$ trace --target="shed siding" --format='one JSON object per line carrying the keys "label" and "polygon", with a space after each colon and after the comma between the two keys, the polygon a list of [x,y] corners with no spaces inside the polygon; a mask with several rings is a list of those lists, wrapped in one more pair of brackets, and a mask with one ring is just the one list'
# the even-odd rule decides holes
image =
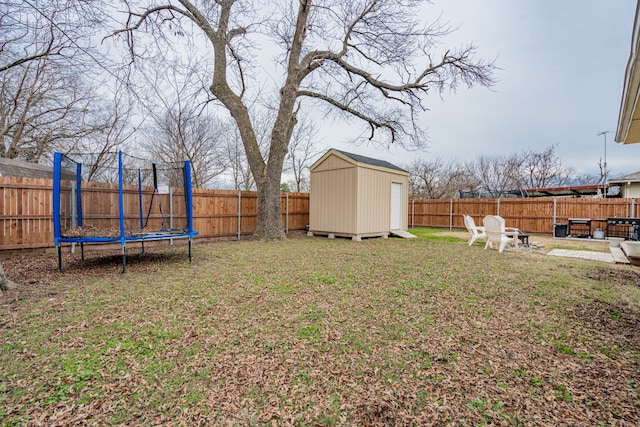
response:
{"label": "shed siding", "polygon": [[391,174],[364,168],[360,168],[358,181],[359,185],[358,224],[358,233],[366,233],[385,232],[389,231],[390,219],[390,212],[386,207],[390,206],[390,178]]}
{"label": "shed siding", "polygon": [[407,182],[408,180],[406,176],[367,168],[359,168],[358,181],[358,228],[357,233],[364,234],[368,233],[389,232],[391,223],[391,184],[394,182],[403,184],[403,221],[402,228],[407,229],[407,206],[408,201]]}
{"label": "shed siding", "polygon": [[333,156],[326,161],[336,159],[340,161],[333,164],[343,167],[336,169],[330,169],[316,168],[311,175],[310,216],[310,230],[319,232],[342,233],[354,234],[356,229],[356,205],[357,201],[356,182],[356,167]]}

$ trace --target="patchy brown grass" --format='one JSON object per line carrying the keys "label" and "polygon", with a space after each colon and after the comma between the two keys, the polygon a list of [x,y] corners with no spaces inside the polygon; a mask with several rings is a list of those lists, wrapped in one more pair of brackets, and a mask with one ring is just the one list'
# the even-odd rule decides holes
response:
{"label": "patchy brown grass", "polygon": [[371,239],[359,242],[297,236],[283,243],[225,242],[195,245],[193,263],[187,262],[185,246],[159,246],[129,257],[128,273],[121,275],[119,252],[91,251],[84,264],[74,255],[65,256],[66,273],[57,273],[55,255],[17,256],[2,261],[8,276],[22,286],[0,297],[0,425],[354,425],[640,425],[640,289],[638,268],[543,256],[544,251],[508,252],[484,251],[480,243],[470,247],[458,236],[426,231],[417,240]]}

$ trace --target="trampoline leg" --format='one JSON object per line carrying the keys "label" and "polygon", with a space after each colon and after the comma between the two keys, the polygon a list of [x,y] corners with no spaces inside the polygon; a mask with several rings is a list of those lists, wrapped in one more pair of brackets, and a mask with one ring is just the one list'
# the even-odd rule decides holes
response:
{"label": "trampoline leg", "polygon": [[189,239],[188,244],[189,257],[189,261],[192,262],[192,241],[193,240]]}
{"label": "trampoline leg", "polygon": [[62,264],[62,253],[61,246],[57,244],[58,265],[59,272],[61,272],[63,271]]}
{"label": "trampoline leg", "polygon": [[126,271],[126,248],[124,245],[122,248],[122,273],[124,274]]}
{"label": "trampoline leg", "polygon": [[144,244],[144,240],[141,242],[142,254],[144,254],[145,250]]}
{"label": "trampoline leg", "polygon": [[83,263],[85,259],[84,256],[84,247],[83,242],[80,243],[81,251],[81,259]]}

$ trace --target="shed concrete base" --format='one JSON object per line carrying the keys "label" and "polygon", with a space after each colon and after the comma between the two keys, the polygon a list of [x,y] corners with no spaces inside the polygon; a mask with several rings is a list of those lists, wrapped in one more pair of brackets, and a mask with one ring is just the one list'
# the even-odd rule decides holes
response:
{"label": "shed concrete base", "polygon": [[389,233],[379,232],[381,233],[361,233],[357,234],[349,233],[337,233],[333,232],[313,231],[308,231],[306,236],[326,236],[330,239],[333,239],[337,237],[351,238],[352,241],[356,241],[358,242],[362,240],[362,238],[378,237],[387,238],[389,237]]}

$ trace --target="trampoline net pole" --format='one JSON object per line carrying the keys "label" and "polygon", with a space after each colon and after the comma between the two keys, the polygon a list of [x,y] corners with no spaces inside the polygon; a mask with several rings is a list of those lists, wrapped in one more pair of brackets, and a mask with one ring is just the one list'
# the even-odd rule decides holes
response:
{"label": "trampoline net pole", "polygon": [[122,273],[125,273],[126,271],[126,247],[124,244],[122,247]]}
{"label": "trampoline net pole", "polygon": [[58,244],[57,247],[58,262],[58,266],[59,272],[61,272],[63,271],[62,264],[62,254],[61,245]]}

